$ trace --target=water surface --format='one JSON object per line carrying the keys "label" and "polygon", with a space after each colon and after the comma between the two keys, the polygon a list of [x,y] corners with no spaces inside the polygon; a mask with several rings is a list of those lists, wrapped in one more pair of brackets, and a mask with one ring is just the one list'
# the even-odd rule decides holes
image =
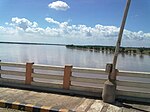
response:
{"label": "water surface", "polygon": [[[86,50],[76,49],[69,49],[64,46],[44,45],[33,45],[5,44],[0,44],[0,60],[2,60],[4,62],[19,62],[24,63],[28,61],[33,62],[37,64],[45,64],[52,65],[63,66],[66,64],[72,64],[73,66],[80,67],[100,68],[102,68],[104,69],[106,65],[106,63],[111,63],[113,58],[113,54],[108,52],[98,52]],[[119,54],[118,62],[117,64],[117,68],[120,70],[137,71],[146,72],[150,72],[150,56],[148,55],[144,55],[136,54],[138,55],[128,54]]]}

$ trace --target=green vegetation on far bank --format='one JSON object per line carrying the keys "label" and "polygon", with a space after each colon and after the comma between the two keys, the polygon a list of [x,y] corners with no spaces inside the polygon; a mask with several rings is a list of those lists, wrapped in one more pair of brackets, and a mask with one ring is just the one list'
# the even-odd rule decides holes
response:
{"label": "green vegetation on far bank", "polygon": [[[91,45],[66,45],[67,48],[76,49],[88,50],[93,51],[91,50],[98,51],[115,52],[115,46],[105,46]],[[142,47],[120,47],[120,48],[119,52],[121,53],[125,53],[140,54],[149,54],[150,56],[150,48]]]}

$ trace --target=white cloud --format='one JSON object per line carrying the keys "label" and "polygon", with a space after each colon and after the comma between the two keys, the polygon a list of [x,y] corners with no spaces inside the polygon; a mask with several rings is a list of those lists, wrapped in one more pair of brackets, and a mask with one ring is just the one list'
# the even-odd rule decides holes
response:
{"label": "white cloud", "polygon": [[33,22],[32,25],[32,27],[38,27],[38,24],[35,22]]}
{"label": "white cloud", "polygon": [[45,18],[46,21],[50,23],[59,24],[61,24],[59,22],[54,20],[55,19],[49,18]]}
{"label": "white cloud", "polygon": [[46,21],[50,23],[56,24],[60,27],[62,28],[66,28],[68,26],[68,22],[59,22],[55,20],[52,18],[45,18]]}
{"label": "white cloud", "polygon": [[4,24],[8,25],[21,28],[24,30],[30,27],[38,27],[38,24],[35,22],[30,22],[28,19],[24,18],[20,18],[16,17],[11,19],[11,23],[10,24],[7,22]]}
{"label": "white cloud", "polygon": [[68,4],[62,1],[55,1],[57,2],[53,2],[48,5],[48,7],[53,9],[65,11],[70,8]]}
{"label": "white cloud", "polygon": [[[119,28],[115,26],[105,26],[98,24],[93,27],[89,27],[85,25],[72,25],[65,21],[66,22],[61,22],[57,21],[52,18],[45,18],[46,21],[50,23],[58,25],[55,27],[51,27],[48,25],[50,27],[42,28],[37,26],[39,25],[35,22],[30,21],[27,19],[23,18],[19,18],[15,17],[17,18],[12,18],[12,19],[11,23],[6,23],[7,27],[1,26],[0,27],[0,35],[6,35],[11,37],[16,35],[22,37],[28,38],[29,37],[33,38],[34,36],[35,41],[38,37],[42,38],[43,41],[45,37],[49,38],[49,40],[51,40],[50,38],[58,38],[60,39],[56,40],[56,43],[59,42],[59,41],[62,37],[66,43],[71,41],[71,43],[77,42],[75,43],[77,44],[81,43],[88,44],[99,44],[108,42],[108,46],[109,44],[111,45],[115,43],[118,36]],[[124,31],[123,38],[123,42],[128,41],[134,41],[134,45],[140,46],[138,45],[140,44],[138,43],[147,41],[147,46],[149,46],[150,48],[150,33],[144,33],[143,31],[133,32],[125,29]]]}

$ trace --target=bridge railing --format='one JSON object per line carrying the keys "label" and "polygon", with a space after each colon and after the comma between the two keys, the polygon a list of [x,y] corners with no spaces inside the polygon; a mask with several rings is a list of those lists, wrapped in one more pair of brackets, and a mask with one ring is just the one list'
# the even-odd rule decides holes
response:
{"label": "bridge railing", "polygon": [[[91,96],[96,96],[101,97],[101,94],[103,89],[104,83],[108,78],[108,74],[105,69],[87,68],[74,67],[71,65],[59,66],[45,65],[30,63],[22,63],[4,62],[0,62],[0,83],[1,85],[14,84],[20,84],[30,86],[34,86],[47,88],[60,89],[64,91],[73,91],[77,93],[81,92],[87,94],[85,93],[90,93]],[[127,97],[125,96],[130,97],[145,98],[150,99],[150,73],[148,72],[140,72],[122,71],[118,71],[117,79],[116,84],[117,82],[117,90],[116,94],[118,98]]]}
{"label": "bridge railing", "polygon": [[118,74],[117,79],[118,77],[117,84],[117,95],[118,97],[123,96],[128,96],[134,98],[134,97],[145,98],[150,98],[150,73],[148,72],[140,72],[124,71],[119,71]]}
{"label": "bridge railing", "polygon": [[[41,86],[43,87],[58,88],[63,88],[63,82],[62,84],[63,77],[64,67],[60,66],[56,66],[42,65],[34,64],[36,65],[33,65],[32,69],[34,69],[34,72],[32,74],[33,79],[36,79],[37,77],[37,80],[33,80],[31,83],[31,85]],[[59,74],[54,72],[54,71],[61,72],[61,75],[59,72]],[[38,70],[43,70],[39,72],[40,71],[35,71]],[[51,73],[52,70],[54,73]],[[46,69],[46,73],[44,73],[45,71]]]}
{"label": "bridge railing", "polygon": [[85,68],[73,67],[72,69],[71,84],[70,89],[73,90],[78,90],[88,92],[99,93],[99,96],[102,92],[102,91],[104,83],[107,79],[107,72],[106,74],[105,69],[101,69],[89,68]]}
{"label": "bridge railing", "polygon": [[[6,82],[7,84],[7,82],[10,83],[15,83],[24,84],[25,75],[26,71],[25,73],[26,65],[25,63],[19,63],[5,62],[1,62],[0,60],[0,82],[1,84]],[[15,70],[18,69],[19,69],[20,67],[21,71],[19,70]],[[7,77],[11,77],[12,78],[7,78]],[[4,66],[5,69],[3,69]],[[5,76],[6,75],[8,76]]]}
{"label": "bridge railing", "polygon": [[[0,62],[0,68],[1,66],[0,75],[1,73],[0,83],[3,84],[9,83],[16,84],[21,84],[35,86],[51,88],[58,88],[66,90],[82,91],[83,92],[98,93],[98,95],[99,97],[102,90],[104,82],[107,80],[107,74],[104,69],[87,68],[73,67],[72,65],[58,66],[47,65],[35,64],[33,62],[27,63],[22,63],[4,62]],[[21,70],[18,68],[23,68],[25,70],[19,71]],[[20,76],[19,78],[16,76]]]}

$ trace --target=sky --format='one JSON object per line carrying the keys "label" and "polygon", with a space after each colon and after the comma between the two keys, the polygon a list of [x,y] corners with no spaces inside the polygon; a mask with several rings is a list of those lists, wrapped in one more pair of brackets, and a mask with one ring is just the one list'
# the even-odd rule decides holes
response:
{"label": "sky", "polygon": [[[64,1],[58,0],[0,0],[0,41],[8,41],[31,42],[43,42],[55,44],[72,44],[109,45],[115,45],[117,38],[122,19],[124,10],[126,4],[126,0],[62,0]],[[150,47],[150,27],[149,29],[150,24],[149,19],[150,21],[150,0],[131,0],[130,8],[129,11],[123,36],[122,46],[131,46]]]}

